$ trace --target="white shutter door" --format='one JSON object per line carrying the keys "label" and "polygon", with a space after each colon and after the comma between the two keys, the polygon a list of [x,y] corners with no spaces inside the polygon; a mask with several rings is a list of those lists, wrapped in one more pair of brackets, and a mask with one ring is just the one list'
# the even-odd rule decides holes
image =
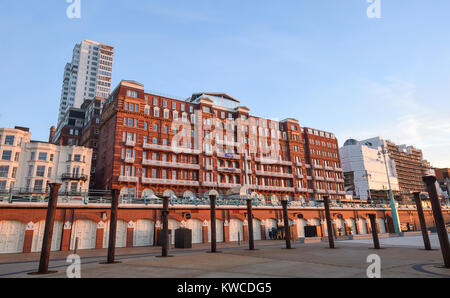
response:
{"label": "white shutter door", "polygon": [[[32,247],[32,252],[40,252],[42,248],[42,244],[44,235],[45,225],[45,221],[40,221],[40,222],[36,224],[35,229],[33,234]],[[63,224],[59,221],[55,221],[54,223],[52,239],[51,251],[60,251],[62,232]]]}
{"label": "white shutter door", "polygon": [[151,246],[153,245],[154,233],[154,225],[153,221],[149,220],[138,220],[135,227],[134,232],[134,238],[133,245],[136,246]]}
{"label": "white shutter door", "polygon": [[0,253],[19,253],[23,251],[24,238],[25,234],[25,224],[21,222],[17,221],[0,221]]}

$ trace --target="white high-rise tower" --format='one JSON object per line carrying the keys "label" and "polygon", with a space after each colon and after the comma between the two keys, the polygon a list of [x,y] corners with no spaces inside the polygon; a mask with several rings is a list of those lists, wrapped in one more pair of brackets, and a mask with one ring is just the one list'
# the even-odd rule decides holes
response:
{"label": "white high-rise tower", "polygon": [[64,117],[67,110],[71,107],[80,108],[85,99],[106,98],[110,95],[114,48],[108,45],[89,40],[85,40],[80,43],[75,45],[71,63],[67,63],[64,70],[64,76],[62,88],[58,118],[58,127]]}

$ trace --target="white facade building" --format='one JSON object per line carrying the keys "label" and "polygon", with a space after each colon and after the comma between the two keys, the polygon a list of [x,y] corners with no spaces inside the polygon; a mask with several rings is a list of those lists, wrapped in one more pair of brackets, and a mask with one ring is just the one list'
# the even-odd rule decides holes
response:
{"label": "white facade building", "polygon": [[12,189],[14,192],[38,194],[48,192],[48,183],[61,183],[62,185],[60,192],[65,192],[78,193],[88,191],[92,154],[92,149],[80,146],[64,146],[56,145],[45,142],[30,141],[30,133],[19,129],[0,129],[0,136],[1,144],[7,144],[0,146],[0,154],[8,159],[9,156],[14,157],[10,160],[4,160],[0,161],[0,191],[8,191]]}
{"label": "white facade building", "polygon": [[11,188],[15,188],[17,184],[19,166],[22,154],[25,148],[25,144],[29,143],[31,135],[28,129],[17,127],[13,129],[7,128],[0,128],[0,192],[4,191]]}
{"label": "white facade building", "polygon": [[72,61],[65,66],[58,118],[58,127],[68,108],[72,107],[79,108],[86,99],[94,99],[95,97],[106,98],[109,96],[111,88],[112,69],[113,63],[114,48],[108,45],[89,40],[83,40],[80,44],[76,44],[73,51]]}
{"label": "white facade building", "polygon": [[[381,146],[385,141],[379,137],[361,141],[349,140],[340,149],[340,155],[342,166],[344,173],[353,173],[353,179],[354,193],[363,201],[369,200],[369,190],[376,191],[382,190],[389,191],[388,181],[384,159],[381,153]],[[399,184],[396,172],[395,163],[390,159],[387,153],[386,158],[387,169],[391,185],[393,191],[399,191]]]}

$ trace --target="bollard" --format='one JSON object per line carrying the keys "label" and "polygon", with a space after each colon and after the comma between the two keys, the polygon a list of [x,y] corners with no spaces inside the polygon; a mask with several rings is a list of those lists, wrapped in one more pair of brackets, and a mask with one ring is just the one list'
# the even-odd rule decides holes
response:
{"label": "bollard", "polygon": [[254,243],[253,224],[252,203],[252,199],[250,198],[248,199],[247,200],[247,206],[248,220],[248,224],[249,242],[249,250],[254,250]]}
{"label": "bollard", "polygon": [[327,227],[328,232],[329,246],[332,250],[333,249],[335,248],[333,234],[333,230],[331,220],[329,203],[329,199],[328,195],[323,197],[324,201],[325,211]]}
{"label": "bollard", "polygon": [[168,257],[168,243],[169,239],[168,226],[168,219],[169,209],[168,211],[169,205],[169,197],[164,195],[163,202],[162,218],[163,224],[163,240],[162,253],[162,257]]}
{"label": "bollard", "polygon": [[240,234],[238,231],[238,245],[239,247],[241,242],[240,239]]}
{"label": "bollard", "polygon": [[109,234],[108,249],[107,261],[106,264],[112,264],[117,263],[119,262],[115,262],[115,250],[116,242],[117,224],[118,210],[120,191],[116,189],[112,189],[111,213],[110,220]]}
{"label": "bollard", "polygon": [[282,200],[281,200],[283,211],[284,224],[285,228],[285,233],[286,249],[291,249],[290,232],[289,220],[288,216],[288,212],[287,208],[288,200],[284,199]]}
{"label": "bollard", "polygon": [[436,226],[440,244],[445,266],[446,268],[450,268],[450,246],[448,236],[446,229],[441,207],[438,197],[436,186],[435,184],[437,179],[433,176],[425,176],[422,180],[426,183],[431,203]]}
{"label": "bollard", "polygon": [[217,238],[216,233],[216,196],[214,195],[210,195],[210,208],[211,228],[211,253],[215,253],[217,252],[216,243]]}
{"label": "bollard", "polygon": [[31,273],[34,274],[45,274],[56,273],[54,272],[49,272],[48,268],[50,257],[51,247],[53,232],[54,222],[56,213],[58,194],[61,184],[53,183],[49,184],[50,190],[50,195],[49,199],[44,232],[44,236],[42,246],[40,258],[39,268],[37,273]]}
{"label": "bollard", "polygon": [[369,218],[371,223],[371,227],[373,239],[374,247],[376,249],[380,249],[380,244],[377,229],[376,219],[376,215],[374,214],[369,214]]}
{"label": "bollard", "polygon": [[416,205],[422,233],[425,249],[426,250],[431,250],[431,246],[429,237],[428,233],[424,214],[423,209],[421,202],[420,196],[420,192],[414,192],[414,197]]}

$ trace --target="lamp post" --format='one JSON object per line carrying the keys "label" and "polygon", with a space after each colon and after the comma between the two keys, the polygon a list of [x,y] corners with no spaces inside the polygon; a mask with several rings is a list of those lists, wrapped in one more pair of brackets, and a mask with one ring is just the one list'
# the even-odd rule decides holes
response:
{"label": "lamp post", "polygon": [[388,168],[387,166],[386,155],[387,151],[386,151],[384,143],[381,146],[381,153],[379,152],[378,154],[380,158],[382,153],[386,172],[389,189],[390,203],[390,204],[393,222],[394,228],[395,233],[400,233],[400,225],[397,207],[394,198],[391,185]]}

